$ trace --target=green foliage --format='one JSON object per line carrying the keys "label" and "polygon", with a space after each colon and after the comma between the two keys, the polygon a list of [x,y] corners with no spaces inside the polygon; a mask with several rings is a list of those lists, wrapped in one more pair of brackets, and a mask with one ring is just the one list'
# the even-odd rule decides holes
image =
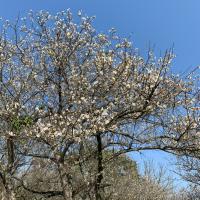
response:
{"label": "green foliage", "polygon": [[27,127],[31,125],[33,121],[33,119],[29,116],[18,116],[14,118],[11,120],[11,126],[13,131],[18,132],[24,127]]}

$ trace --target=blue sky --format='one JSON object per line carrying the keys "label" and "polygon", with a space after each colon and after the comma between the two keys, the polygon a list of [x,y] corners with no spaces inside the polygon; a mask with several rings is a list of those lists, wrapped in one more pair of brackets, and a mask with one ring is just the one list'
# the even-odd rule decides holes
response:
{"label": "blue sky", "polygon": [[[96,15],[95,25],[96,29],[104,32],[112,27],[116,28],[122,36],[131,36],[134,46],[140,49],[141,54],[145,55],[150,45],[154,49],[157,55],[163,54],[165,50],[174,46],[174,50],[176,57],[172,67],[173,71],[181,73],[185,71],[190,71],[196,66],[200,65],[200,0],[118,0],[38,0],[0,0],[0,16],[7,19],[14,19],[19,13],[23,16],[27,11],[31,9],[35,11],[40,10],[47,10],[54,13],[70,8],[74,14],[79,10],[83,10],[83,12],[90,16]],[[165,154],[162,154],[158,152],[154,153],[150,152],[142,156],[142,158],[154,159],[157,162],[162,162],[167,166],[171,157]],[[141,156],[137,154],[132,156],[139,162],[141,161]]]}
{"label": "blue sky", "polygon": [[122,36],[130,36],[131,34],[135,46],[139,48],[141,53],[145,53],[150,45],[155,48],[158,56],[166,50],[174,45],[174,49],[177,56],[174,62],[174,70],[181,72],[187,69],[192,68],[200,64],[200,11],[200,0],[117,0],[5,0],[7,1],[0,0],[0,15],[5,18],[14,19],[14,17],[20,13],[22,15],[31,9],[36,10],[46,9],[52,12],[56,12],[70,8],[74,13],[81,9],[88,15],[96,15],[95,25],[98,31],[105,31],[111,27],[115,27]]}

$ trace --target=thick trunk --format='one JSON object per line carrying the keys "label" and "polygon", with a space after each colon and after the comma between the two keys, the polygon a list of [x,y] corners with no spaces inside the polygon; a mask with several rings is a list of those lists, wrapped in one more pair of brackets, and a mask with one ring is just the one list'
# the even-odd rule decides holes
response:
{"label": "thick trunk", "polygon": [[97,175],[95,187],[95,196],[96,200],[102,200],[101,181],[102,183],[103,177],[103,166],[102,162],[103,158],[102,151],[102,142],[101,135],[99,132],[96,136],[97,144]]}
{"label": "thick trunk", "polygon": [[10,177],[12,173],[14,163],[15,159],[14,142],[12,136],[10,136],[7,140],[7,157],[8,163],[6,173],[6,177],[1,174],[0,183],[0,200],[15,200],[15,194],[13,190],[13,186]]}
{"label": "thick trunk", "polygon": [[7,140],[7,148],[8,162],[8,171],[9,173],[12,169],[15,158],[14,145],[13,138],[11,137],[10,136]]}

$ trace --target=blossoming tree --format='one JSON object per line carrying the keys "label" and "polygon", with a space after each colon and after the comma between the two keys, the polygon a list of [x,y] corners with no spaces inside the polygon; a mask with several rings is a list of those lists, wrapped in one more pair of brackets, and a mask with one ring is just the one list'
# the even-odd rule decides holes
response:
{"label": "blossoming tree", "polygon": [[[5,21],[2,27],[0,37],[0,135],[0,150],[1,158],[0,169],[2,196],[6,199],[16,199],[16,189],[22,187],[30,192],[39,194],[49,197],[58,196],[65,200],[76,199],[76,192],[71,183],[71,174],[72,168],[86,162],[88,155],[96,158],[96,166],[93,175],[83,170],[82,175],[88,188],[88,198],[100,200],[105,198],[105,188],[110,186],[104,182],[104,171],[108,163],[118,156],[127,152],[147,150],[161,150],[177,154],[192,154],[199,151],[199,135],[196,130],[199,122],[198,91],[196,81],[192,81],[187,78],[180,78],[170,72],[170,66],[173,56],[171,50],[162,57],[156,60],[150,51],[147,59],[142,58],[128,39],[117,36],[116,31],[112,29],[106,34],[97,32],[92,25],[93,18],[83,16],[81,12],[78,13],[77,25],[73,20],[70,10],[57,14],[53,16],[44,11],[37,13],[30,12],[27,18],[18,19],[12,23]],[[41,164],[37,164],[36,159],[40,159],[47,169],[54,172],[53,176],[58,179],[58,187],[46,190],[34,190],[26,183],[25,178],[33,168],[41,169]],[[108,150],[113,153],[106,156],[104,152]],[[92,145],[91,151],[87,148]]]}

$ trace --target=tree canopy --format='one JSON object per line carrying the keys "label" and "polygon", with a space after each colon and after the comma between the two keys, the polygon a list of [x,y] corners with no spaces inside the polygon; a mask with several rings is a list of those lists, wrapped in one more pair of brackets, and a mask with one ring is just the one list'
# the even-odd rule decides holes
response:
{"label": "tree canopy", "polygon": [[[128,39],[119,37],[114,29],[109,30],[108,33],[98,33],[92,25],[93,17],[88,17],[79,12],[76,20],[73,19],[71,11],[67,10],[54,15],[44,11],[37,13],[31,11],[26,18],[17,18],[15,22],[5,21],[2,26],[0,36],[0,159],[0,171],[2,190],[2,195],[9,200],[17,198],[17,190],[22,189],[30,193],[40,195],[45,198],[52,197],[68,200],[73,199],[108,199],[108,191],[112,189],[120,173],[113,175],[116,179],[107,175],[107,170],[116,173],[111,166],[116,167],[113,163],[122,161],[122,155],[128,152],[147,150],[160,150],[179,155],[188,155],[193,156],[199,154],[199,101],[198,78],[194,76],[194,71],[186,77],[181,77],[171,72],[170,67],[174,55],[172,51],[166,51],[164,56],[156,59],[152,51],[149,51],[146,59],[141,56],[138,51]],[[30,186],[27,181],[32,176],[42,179],[35,187]],[[35,174],[35,170],[39,172],[39,178]]]}

